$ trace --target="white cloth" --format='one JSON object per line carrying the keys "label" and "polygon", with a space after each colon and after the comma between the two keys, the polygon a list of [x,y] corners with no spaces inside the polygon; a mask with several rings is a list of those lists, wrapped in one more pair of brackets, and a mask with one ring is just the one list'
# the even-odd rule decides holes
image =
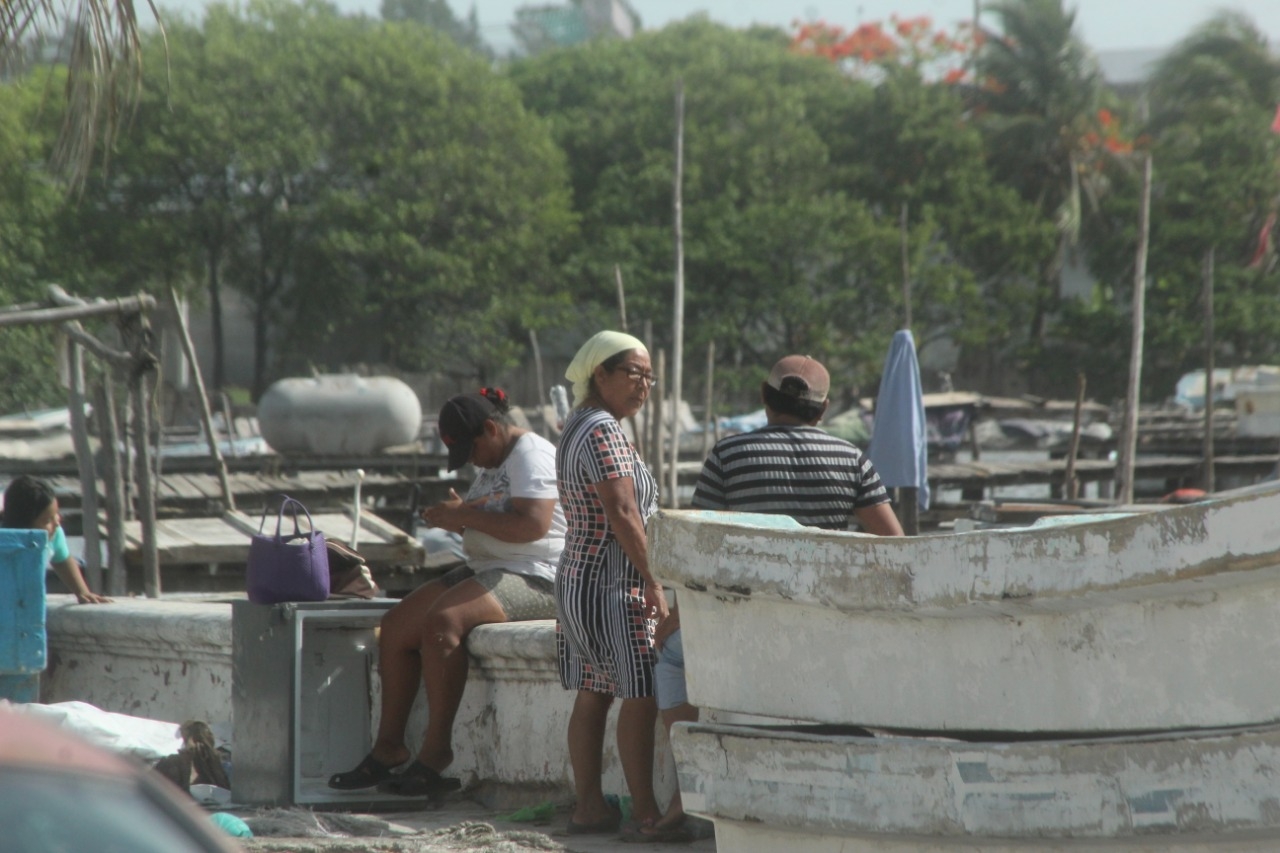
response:
{"label": "white cloth", "polygon": [[602,331],[593,336],[581,346],[564,374],[573,384],[573,406],[581,406],[588,395],[591,378],[596,367],[612,356],[625,351],[635,349],[648,354],[647,348],[640,340],[628,334],[614,331]]}
{"label": "white cloth", "polygon": [[176,753],[183,745],[178,723],[151,720],[103,710],[84,702],[71,701],[45,705],[34,703],[15,703],[11,705],[14,710],[42,718],[83,737],[91,743],[112,751],[131,754],[146,760],[155,760]]}
{"label": "white cloth", "polygon": [[873,431],[868,454],[883,484],[889,488],[916,487],[919,510],[927,510],[931,502],[927,474],[927,432],[919,370],[913,336],[909,330],[899,330],[894,334],[886,361],[875,406]]}
{"label": "white cloth", "polygon": [[484,500],[480,508],[495,512],[510,512],[513,498],[555,500],[552,524],[547,534],[541,539],[525,543],[506,542],[471,528],[464,531],[463,542],[468,566],[476,571],[497,568],[554,581],[565,539],[566,523],[558,498],[555,462],[555,446],[533,432],[526,432],[518,438],[504,461],[495,469],[477,469],[478,475],[465,496],[467,503]]}

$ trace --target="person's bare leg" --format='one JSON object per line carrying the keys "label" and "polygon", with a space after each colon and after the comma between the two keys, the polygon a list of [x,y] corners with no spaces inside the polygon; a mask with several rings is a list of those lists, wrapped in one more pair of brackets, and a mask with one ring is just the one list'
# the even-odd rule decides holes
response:
{"label": "person's bare leg", "polygon": [[624,774],[631,797],[631,815],[636,822],[655,821],[661,816],[654,791],[653,776],[655,736],[654,732],[657,715],[656,700],[652,696],[622,700],[617,725],[617,747]]}
{"label": "person's bare leg", "polygon": [[423,622],[420,635],[421,675],[428,707],[429,717],[422,744],[417,757],[421,763],[439,772],[453,763],[452,728],[463,696],[469,669],[469,660],[464,641],[472,629],[480,625],[507,622],[507,616],[496,597],[475,579],[468,579],[447,590],[437,598]]}
{"label": "person's bare leg", "polygon": [[409,759],[410,753],[405,743],[405,731],[412,706],[417,694],[421,670],[420,651],[422,627],[434,602],[448,590],[441,582],[433,581],[416,589],[386,613],[381,620],[378,639],[379,651],[379,674],[381,685],[381,704],[377,734],[372,750],[373,757],[384,764],[398,765]]}
{"label": "person's bare leg", "polygon": [[[673,826],[678,826],[685,818],[680,790],[678,785],[670,800],[667,812],[648,830],[642,827],[641,832],[657,832]],[[699,718],[699,708],[686,702],[673,708],[660,711],[669,739],[672,726],[678,722],[696,722]]]}
{"label": "person's bare leg", "polygon": [[612,812],[602,790],[603,747],[607,720],[613,697],[607,694],[578,690],[567,732],[569,754],[573,771],[576,800],[571,820],[579,824],[597,824],[610,817]]}

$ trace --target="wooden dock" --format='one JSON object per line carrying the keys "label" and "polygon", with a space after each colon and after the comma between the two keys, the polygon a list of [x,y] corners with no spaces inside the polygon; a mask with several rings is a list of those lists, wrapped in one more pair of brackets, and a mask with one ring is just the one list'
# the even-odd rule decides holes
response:
{"label": "wooden dock", "polygon": [[[249,513],[258,512],[278,495],[286,494],[300,501],[310,509],[331,510],[351,505],[356,478],[353,470],[316,470],[290,473],[246,472],[229,473],[228,478],[238,509]],[[206,515],[225,509],[219,479],[212,473],[167,473],[157,480],[157,503],[160,514],[167,517]],[[366,473],[361,490],[363,499],[406,508],[414,503],[414,489],[418,491],[416,505],[425,506],[446,498],[450,488],[464,489],[465,482],[456,478],[423,477],[417,478],[398,473]],[[63,508],[74,510],[82,505],[81,485],[78,477],[61,475],[48,477]]]}
{"label": "wooden dock", "polygon": [[[161,566],[243,564],[247,561],[251,536],[258,532],[261,519],[238,512],[229,512],[219,517],[158,520],[156,527],[157,550]],[[424,557],[424,547],[405,532],[369,512],[362,512],[356,548],[371,566],[420,566]],[[349,513],[311,513],[315,527],[329,537],[350,545],[353,523]],[[126,543],[125,558],[128,565],[141,565],[142,533],[140,521],[125,524]],[[274,531],[276,519],[274,514],[266,521],[270,532]],[[292,530],[291,520],[286,524]]]}

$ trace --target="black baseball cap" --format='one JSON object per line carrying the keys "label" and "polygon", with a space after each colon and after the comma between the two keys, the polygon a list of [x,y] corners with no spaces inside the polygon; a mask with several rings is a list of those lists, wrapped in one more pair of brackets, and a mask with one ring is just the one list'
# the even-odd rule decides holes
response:
{"label": "black baseball cap", "polygon": [[441,439],[448,449],[447,471],[454,471],[467,463],[471,456],[474,439],[483,433],[485,421],[495,418],[499,411],[495,404],[479,392],[455,396],[446,402],[439,414],[438,431]]}

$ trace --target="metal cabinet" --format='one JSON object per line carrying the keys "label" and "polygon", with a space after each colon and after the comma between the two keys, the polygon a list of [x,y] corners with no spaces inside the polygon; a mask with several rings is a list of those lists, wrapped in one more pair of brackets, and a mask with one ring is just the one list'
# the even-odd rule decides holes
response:
{"label": "metal cabinet", "polygon": [[233,601],[233,714],[232,799],[240,804],[362,806],[392,801],[402,806],[413,804],[411,798],[390,798],[375,791],[337,791],[327,786],[330,775],[353,768],[370,750],[378,695],[376,626],[395,600],[381,599],[262,605],[244,601]]}

